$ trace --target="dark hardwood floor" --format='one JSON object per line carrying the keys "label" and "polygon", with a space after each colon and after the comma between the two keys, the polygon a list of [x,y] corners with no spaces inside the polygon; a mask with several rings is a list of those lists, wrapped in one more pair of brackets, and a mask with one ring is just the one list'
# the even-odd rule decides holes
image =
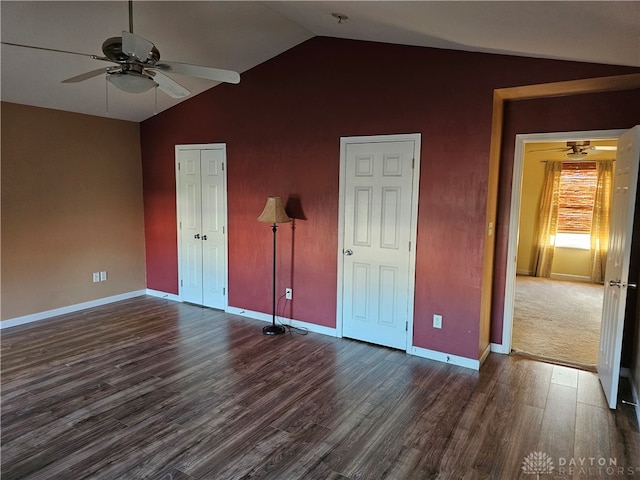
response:
{"label": "dark hardwood floor", "polygon": [[[491,354],[479,372],[412,356],[386,348],[311,333],[266,337],[261,334],[262,323],[211,310],[149,297],[143,297],[2,331],[2,479],[259,479],[516,479],[555,478],[640,478],[640,438],[633,408],[625,404],[610,412],[594,374],[516,357]],[[534,451],[552,463],[532,463]],[[628,390],[620,395],[630,401]]]}

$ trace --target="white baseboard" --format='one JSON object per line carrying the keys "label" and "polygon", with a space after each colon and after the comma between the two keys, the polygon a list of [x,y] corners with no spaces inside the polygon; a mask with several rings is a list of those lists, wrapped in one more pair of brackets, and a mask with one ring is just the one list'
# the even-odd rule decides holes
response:
{"label": "white baseboard", "polygon": [[591,278],[586,276],[575,275],[567,274],[556,273],[552,273],[550,276],[551,279],[556,280],[570,281],[581,282],[586,282],[591,283]]}
{"label": "white baseboard", "polygon": [[140,296],[145,295],[146,290],[139,290],[126,293],[85,302],[78,304],[68,306],[9,319],[0,322],[0,329],[8,328],[42,320],[65,314],[71,313],[128,299]]}
{"label": "white baseboard", "polygon": [[510,354],[510,349],[509,349],[502,344],[491,343],[490,345],[490,349],[492,353],[506,354]]}
{"label": "white baseboard", "polygon": [[[475,370],[479,370],[481,364],[481,360],[476,360],[469,358],[427,349],[419,347],[413,346],[408,353],[421,357],[468,368]],[[486,354],[490,353],[487,348]]]}
{"label": "white baseboard", "polygon": [[[288,318],[276,317],[276,321],[284,325],[288,325],[293,327],[305,329],[311,332],[330,336],[337,337],[337,330],[334,328],[323,326]],[[268,314],[236,307],[229,306],[225,311],[228,313],[253,319],[268,322],[272,322],[272,314]]]}
{"label": "white baseboard", "polygon": [[[557,273],[551,273],[550,278],[554,280],[576,281],[583,282],[591,283],[591,278],[587,276]],[[515,275],[526,276],[535,276],[534,272],[522,270],[518,270]]]}
{"label": "white baseboard", "polygon": [[[181,298],[177,295],[150,289],[145,289],[122,294],[64,307],[6,320],[0,323],[0,329],[8,328],[50,318],[57,316],[103,305],[140,296],[147,295],[174,301],[181,302]],[[493,348],[501,345],[491,344],[483,353],[481,358],[477,360],[418,347],[412,346],[407,353],[421,357],[468,368],[478,370],[490,352],[497,351]],[[310,323],[298,320],[278,317],[277,322],[294,327],[305,329],[311,332],[339,338],[337,329]],[[225,311],[231,314],[266,322],[272,322],[272,315],[237,307],[229,306]]]}
{"label": "white baseboard", "polygon": [[178,295],[164,292],[151,289],[146,289],[146,294],[150,296],[167,299],[172,301],[181,302],[182,300],[180,296]]}

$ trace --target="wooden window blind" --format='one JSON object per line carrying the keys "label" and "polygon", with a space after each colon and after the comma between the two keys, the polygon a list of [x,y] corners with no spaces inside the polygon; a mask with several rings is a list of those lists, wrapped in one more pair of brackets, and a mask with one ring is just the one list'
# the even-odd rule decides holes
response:
{"label": "wooden window blind", "polygon": [[561,170],[559,190],[558,233],[571,233],[590,234],[597,182],[597,171],[595,162],[565,162]]}

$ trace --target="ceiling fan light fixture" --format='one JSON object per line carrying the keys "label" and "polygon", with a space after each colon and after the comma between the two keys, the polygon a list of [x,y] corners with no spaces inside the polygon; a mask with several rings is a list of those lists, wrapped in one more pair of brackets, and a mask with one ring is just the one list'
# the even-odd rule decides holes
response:
{"label": "ceiling fan light fixture", "polygon": [[577,152],[570,152],[566,154],[566,157],[573,160],[581,160],[585,159],[588,155],[588,153],[584,151],[581,151]]}
{"label": "ceiling fan light fixture", "polygon": [[111,73],[107,75],[107,80],[117,87],[119,89],[125,92],[135,94],[145,92],[158,85],[153,79],[147,76],[133,73],[117,72],[115,73]]}

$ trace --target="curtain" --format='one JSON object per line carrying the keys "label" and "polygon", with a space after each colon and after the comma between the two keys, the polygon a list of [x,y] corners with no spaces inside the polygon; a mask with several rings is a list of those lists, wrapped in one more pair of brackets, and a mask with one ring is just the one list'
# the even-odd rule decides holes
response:
{"label": "curtain", "polygon": [[545,177],[540,204],[538,230],[537,235],[535,268],[534,273],[536,277],[550,277],[555,247],[555,240],[557,232],[558,222],[559,194],[560,177],[562,168],[562,162],[548,161],[545,168]]}
{"label": "curtain", "polygon": [[597,161],[597,168],[598,176],[594,202],[594,206],[591,229],[591,280],[595,283],[604,283],[606,262],[609,238],[610,213],[612,190],[613,164],[613,160]]}

